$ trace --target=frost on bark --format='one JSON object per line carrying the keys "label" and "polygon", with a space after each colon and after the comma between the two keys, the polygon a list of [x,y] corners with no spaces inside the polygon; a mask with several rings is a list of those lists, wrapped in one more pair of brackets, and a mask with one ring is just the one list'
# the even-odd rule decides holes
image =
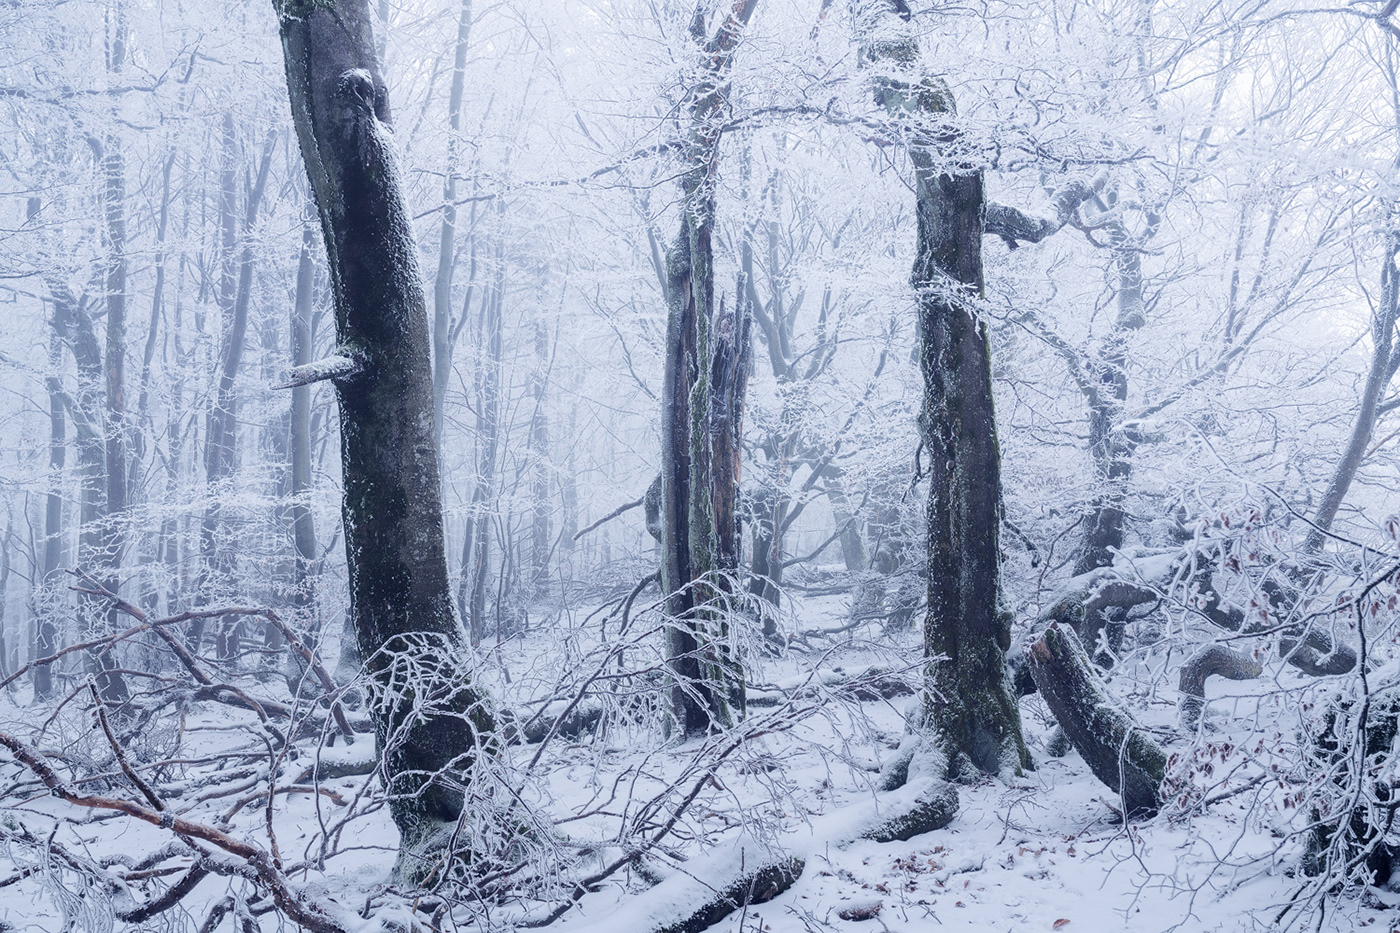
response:
{"label": "frost on bark", "polygon": [[457,217],[457,163],[461,147],[461,120],[468,46],[473,18],[472,0],[462,0],[459,13],[453,72],[449,96],[449,118],[447,164],[444,178],[438,264],[434,287],[433,308],[433,348],[434,364],[433,383],[436,436],[440,454],[445,420],[444,409],[446,390],[452,368],[452,351],[456,333],[451,320],[451,300],[456,261],[455,248]]}
{"label": "frost on bark", "polygon": [[[1121,644],[1127,615],[1134,608],[1158,601],[1161,597],[1156,586],[1125,579],[1110,565],[1071,577],[1055,593],[1038,618],[1041,626],[1055,621],[1073,627],[1097,664],[1108,667]],[[1158,585],[1167,585],[1165,580]]]}
{"label": "frost on bark", "polygon": [[949,773],[961,773],[970,765],[987,772],[1017,772],[1031,764],[1022,736],[1018,705],[1006,675],[1005,653],[1010,646],[1010,615],[1000,601],[999,531],[1001,522],[1000,458],[995,426],[988,333],[976,307],[983,295],[982,242],[985,204],[983,170],[971,155],[950,155],[959,136],[949,123],[956,110],[951,92],[941,78],[919,77],[920,48],[906,5],[898,0],[858,0],[856,6],[863,64],[872,73],[873,95],[906,147],[914,169],[917,223],[916,259],[911,279],[917,298],[920,340],[919,357],[925,385],[919,428],[929,465],[928,537],[928,610],[925,622],[926,690],[924,721],[946,753]]}
{"label": "frost on bark", "polygon": [[[1372,321],[1373,352],[1355,421],[1349,439],[1318,509],[1304,547],[1308,553],[1319,553],[1327,539],[1327,535],[1353,480],[1370,450],[1372,435],[1381,410],[1382,397],[1400,366],[1400,348],[1395,339],[1396,326],[1400,321],[1400,273],[1392,259],[1400,252],[1400,232],[1392,228],[1386,230],[1381,273],[1381,293]],[[1392,224],[1400,208],[1390,206]]]}
{"label": "frost on bark", "polygon": [[700,68],[688,94],[681,226],[667,262],[668,321],[662,404],[662,461],[659,516],[662,533],[661,580],[668,599],[667,659],[672,678],[671,703],[675,732],[690,738],[730,724],[743,708],[741,661],[729,647],[726,606],[739,557],[738,494],[742,405],[748,367],[749,337],[747,308],[715,308],[713,245],[717,159],[729,90],[728,75],[732,57],[758,0],[736,0],[714,35],[710,34],[705,2],[698,5],[689,28]]}
{"label": "frost on bark", "polygon": [[412,879],[425,871],[417,856],[441,842],[462,813],[461,782],[479,755],[490,750],[495,721],[464,671],[465,642],[448,586],[434,425],[429,331],[421,273],[390,131],[387,93],[375,53],[368,0],[283,0],[274,4],[279,16],[292,114],[321,222],[333,290],[338,345],[360,354],[362,371],[336,383],[341,419],[345,533],[354,630],[377,696],[372,708],[377,740],[390,783],[392,816],[401,833],[398,875]]}
{"label": "frost on bark", "polygon": [[[312,482],[311,389],[308,385],[292,386],[287,445],[290,463],[288,516],[294,546],[292,603],[295,623],[314,652],[322,635],[315,588],[315,569],[317,562],[317,541],[314,518],[310,505]],[[308,217],[304,225],[291,320],[291,355],[294,369],[309,365],[314,342],[313,293],[315,234]],[[286,654],[290,691],[295,695],[305,681],[306,669],[295,651]]]}
{"label": "frost on bark", "polygon": [[1098,779],[1121,795],[1124,815],[1154,813],[1160,806],[1159,788],[1165,775],[1166,756],[1158,744],[1108,694],[1074,631],[1053,623],[1027,649],[1028,663],[1038,689],[1072,744]]}
{"label": "frost on bark", "polygon": [[[218,377],[206,420],[205,466],[208,503],[201,527],[201,549],[204,557],[201,587],[206,604],[214,603],[213,592],[235,572],[235,549],[226,541],[228,517],[222,505],[237,465],[238,409],[236,382],[246,344],[253,279],[254,252],[251,236],[265,189],[276,135],[268,133],[256,178],[246,195],[241,252],[235,257],[239,234],[235,217],[237,144],[235,120],[231,111],[225,113],[223,132],[225,151],[221,180],[222,274],[217,300],[222,316]],[[226,659],[237,656],[238,630],[243,621],[230,618],[221,620],[218,635],[219,656]],[[202,619],[190,626],[189,635],[192,646],[197,652],[205,630]]]}

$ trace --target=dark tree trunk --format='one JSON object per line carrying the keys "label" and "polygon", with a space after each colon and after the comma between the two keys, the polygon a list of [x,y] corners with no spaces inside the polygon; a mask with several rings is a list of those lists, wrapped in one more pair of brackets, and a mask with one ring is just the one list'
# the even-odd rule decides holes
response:
{"label": "dark tree trunk", "polygon": [[[1114,554],[1124,543],[1124,490],[1130,476],[1135,445],[1135,432],[1123,428],[1123,408],[1128,392],[1126,361],[1128,335],[1146,323],[1145,283],[1142,262],[1143,242],[1154,234],[1159,218],[1149,213],[1147,231],[1142,238],[1132,236],[1120,220],[1108,223],[1107,234],[1118,276],[1118,313],[1097,365],[1097,384],[1089,401],[1090,452],[1101,491],[1092,508],[1074,570],[1076,576],[1113,564]],[[1103,205],[1107,211],[1117,202],[1112,196]],[[1101,624],[1101,620],[1088,620],[1091,626]]]}
{"label": "dark tree trunk", "polygon": [[[74,357],[78,376],[76,396],[62,395],[65,407],[75,426],[75,443],[80,486],[79,512],[78,563],[89,569],[106,585],[113,586],[116,569],[107,503],[104,384],[105,365],[95,326],[86,299],[77,301],[63,285],[51,284],[49,289],[56,295],[53,325],[60,341],[67,344]],[[96,678],[104,701],[115,706],[124,703],[128,695],[124,679],[113,669],[118,666],[109,649],[86,654],[85,662],[89,674]],[[90,599],[87,603],[90,622],[98,628],[107,624],[106,606]]]}
{"label": "dark tree trunk", "polygon": [[1031,763],[1022,737],[1019,710],[1006,674],[1005,652],[1010,646],[1010,613],[1001,605],[999,532],[1001,521],[1000,457],[996,433],[988,334],[978,306],[983,295],[982,238],[985,203],[982,170],[946,157],[957,137],[946,124],[956,111],[951,93],[941,80],[912,74],[920,53],[905,4],[889,0],[863,7],[863,54],[868,64],[886,71],[874,81],[874,95],[904,139],[914,166],[918,236],[912,278],[919,308],[920,362],[926,385],[918,424],[930,469],[928,603],[925,627],[925,656],[948,659],[929,663],[926,720],[946,753],[951,774],[963,771],[966,763],[988,772],[1018,771]]}
{"label": "dark tree trunk", "polygon": [[690,738],[730,724],[742,713],[742,676],[739,659],[730,651],[724,620],[728,584],[719,582],[737,570],[738,418],[742,410],[743,378],[736,378],[738,359],[748,352],[736,342],[742,334],[747,341],[747,324],[715,314],[713,245],[716,173],[721,130],[719,123],[729,96],[728,74],[735,50],[758,0],[736,0],[712,37],[705,3],[698,4],[689,29],[701,74],[687,95],[681,228],[667,261],[668,324],[662,400],[661,581],[668,598],[667,658],[673,680],[671,711],[675,732]]}
{"label": "dark tree trunk", "polygon": [[1109,696],[1083,648],[1072,630],[1053,623],[1027,650],[1029,666],[1036,685],[1070,741],[1098,779],[1120,794],[1125,816],[1155,812],[1160,806],[1159,788],[1165,774],[1167,756],[1146,731]]}
{"label": "dark tree trunk", "polygon": [[[778,530],[784,516],[781,504],[782,496],[773,486],[765,484],[756,488],[752,494],[750,503],[751,557],[750,595],[763,599],[775,608],[780,604],[780,586],[782,578],[781,550]],[[772,635],[776,636],[775,622],[765,620],[765,634],[770,635],[766,628],[769,624],[775,626]]]}
{"label": "dark tree trunk", "polygon": [[[98,144],[104,191],[103,204],[105,245],[104,303],[106,316],[102,365],[101,413],[93,398],[92,421],[102,427],[101,452],[93,450],[93,462],[100,456],[105,496],[96,530],[96,549],[91,563],[99,578],[111,589],[117,590],[125,545],[128,498],[128,427],[126,423],[125,364],[127,263],[126,172],[121,140],[111,131]],[[89,656],[103,701],[118,707],[126,702],[130,695],[122,675],[114,671],[115,660],[109,651]],[[127,31],[124,2],[117,2],[113,11],[113,25],[107,63],[109,74],[117,76],[123,71],[127,54]],[[120,609],[109,603],[103,605],[104,625],[110,630],[120,626]]]}
{"label": "dark tree trunk", "polygon": [[839,534],[839,539],[844,565],[849,573],[863,573],[868,569],[869,561],[861,528],[845,492],[842,471],[838,468],[828,466],[824,473],[823,488],[832,509],[833,515]]}
{"label": "dark tree trunk", "polygon": [[[441,845],[462,814],[464,798],[458,787],[478,756],[490,748],[496,723],[464,670],[466,647],[448,583],[434,423],[430,331],[417,252],[391,134],[387,92],[374,47],[369,0],[283,0],[277,4],[292,112],[319,215],[331,273],[339,347],[358,361],[358,372],[336,381],[341,418],[345,534],[354,630],[378,697],[371,709],[392,795],[391,812],[401,834],[398,874],[412,880],[426,871],[422,853]],[[413,692],[395,693],[386,679],[396,662],[417,664]],[[413,697],[439,691],[447,697],[436,707],[415,710]],[[412,647],[426,638],[433,647],[427,654]]]}

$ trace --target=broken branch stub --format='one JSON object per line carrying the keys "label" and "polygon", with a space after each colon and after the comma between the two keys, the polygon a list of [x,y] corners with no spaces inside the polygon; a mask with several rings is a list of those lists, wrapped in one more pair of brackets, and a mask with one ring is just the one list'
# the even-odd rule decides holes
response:
{"label": "broken branch stub", "polygon": [[323,381],[348,379],[360,373],[363,368],[363,356],[356,352],[338,348],[329,355],[322,359],[291,368],[285,381],[272,387],[279,390],[300,387]]}

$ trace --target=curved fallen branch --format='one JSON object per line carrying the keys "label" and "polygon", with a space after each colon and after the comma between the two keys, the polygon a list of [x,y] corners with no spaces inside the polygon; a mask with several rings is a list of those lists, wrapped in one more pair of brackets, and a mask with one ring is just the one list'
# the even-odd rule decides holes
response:
{"label": "curved fallen branch", "polygon": [[13,736],[0,731],[0,745],[8,749],[15,759],[38,777],[54,796],[76,806],[118,812],[172,832],[178,836],[207,843],[245,862],[258,883],[269,892],[278,908],[290,919],[313,933],[353,933],[363,927],[357,918],[353,921],[337,908],[313,899],[291,882],[275,863],[271,855],[260,847],[233,837],[213,827],[175,815],[168,810],[160,811],[123,799],[79,794],[72,791],[39,751]]}
{"label": "curved fallen branch", "polygon": [[1235,651],[1223,645],[1215,644],[1204,647],[1191,657],[1181,669],[1179,677],[1179,689],[1181,696],[1179,707],[1179,720],[1183,729],[1192,730],[1196,728],[1205,705],[1204,689],[1207,679],[1212,676],[1219,676],[1238,681],[1256,678],[1262,673],[1262,666],[1259,661],[1241,652]]}

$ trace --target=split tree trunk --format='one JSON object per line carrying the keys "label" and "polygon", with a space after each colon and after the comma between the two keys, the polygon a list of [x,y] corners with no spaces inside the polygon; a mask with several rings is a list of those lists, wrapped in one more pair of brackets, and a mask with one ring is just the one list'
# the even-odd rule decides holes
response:
{"label": "split tree trunk", "polygon": [[[458,788],[478,756],[492,748],[495,722],[464,670],[465,642],[450,594],[444,542],[442,504],[432,411],[431,343],[421,273],[391,133],[387,92],[374,47],[368,0],[283,0],[277,3],[292,114],[320,216],[331,276],[339,347],[361,359],[360,372],[336,383],[341,419],[345,533],[355,633],[377,696],[371,710],[391,792],[391,813],[401,834],[398,874],[409,881],[423,874],[425,853],[441,845],[462,814],[464,797]],[[396,692],[386,680],[393,665],[411,657],[416,669],[412,692]],[[431,709],[415,708],[414,698],[437,691],[447,697]],[[413,652],[414,643],[426,639],[434,650]]]}
{"label": "split tree trunk", "polygon": [[672,678],[671,709],[674,731],[688,738],[730,725],[743,711],[741,663],[729,646],[726,605],[739,556],[738,501],[739,443],[748,338],[746,310],[737,308],[727,316],[715,304],[713,245],[717,164],[723,117],[729,97],[728,75],[734,54],[758,0],[735,0],[717,31],[711,36],[706,3],[698,3],[689,29],[700,74],[688,94],[680,232],[667,260],[668,319],[662,401],[662,461],[660,499],[662,588],[667,595],[667,659]]}
{"label": "split tree trunk", "polygon": [[967,764],[988,772],[1018,772],[1031,763],[1022,735],[1018,706],[1006,675],[1005,653],[1010,645],[1010,614],[1001,604],[999,531],[1001,523],[1000,458],[995,425],[988,333],[978,306],[983,296],[982,239],[985,202],[982,170],[976,165],[959,163],[945,156],[958,138],[947,122],[956,114],[952,95],[943,80],[915,74],[921,53],[906,5],[896,0],[858,3],[863,58],[874,75],[874,97],[904,141],[914,167],[918,234],[912,281],[919,305],[920,361],[926,386],[918,425],[930,465],[928,603],[925,625],[925,654],[929,661],[924,720],[947,756],[950,774],[963,773]]}

